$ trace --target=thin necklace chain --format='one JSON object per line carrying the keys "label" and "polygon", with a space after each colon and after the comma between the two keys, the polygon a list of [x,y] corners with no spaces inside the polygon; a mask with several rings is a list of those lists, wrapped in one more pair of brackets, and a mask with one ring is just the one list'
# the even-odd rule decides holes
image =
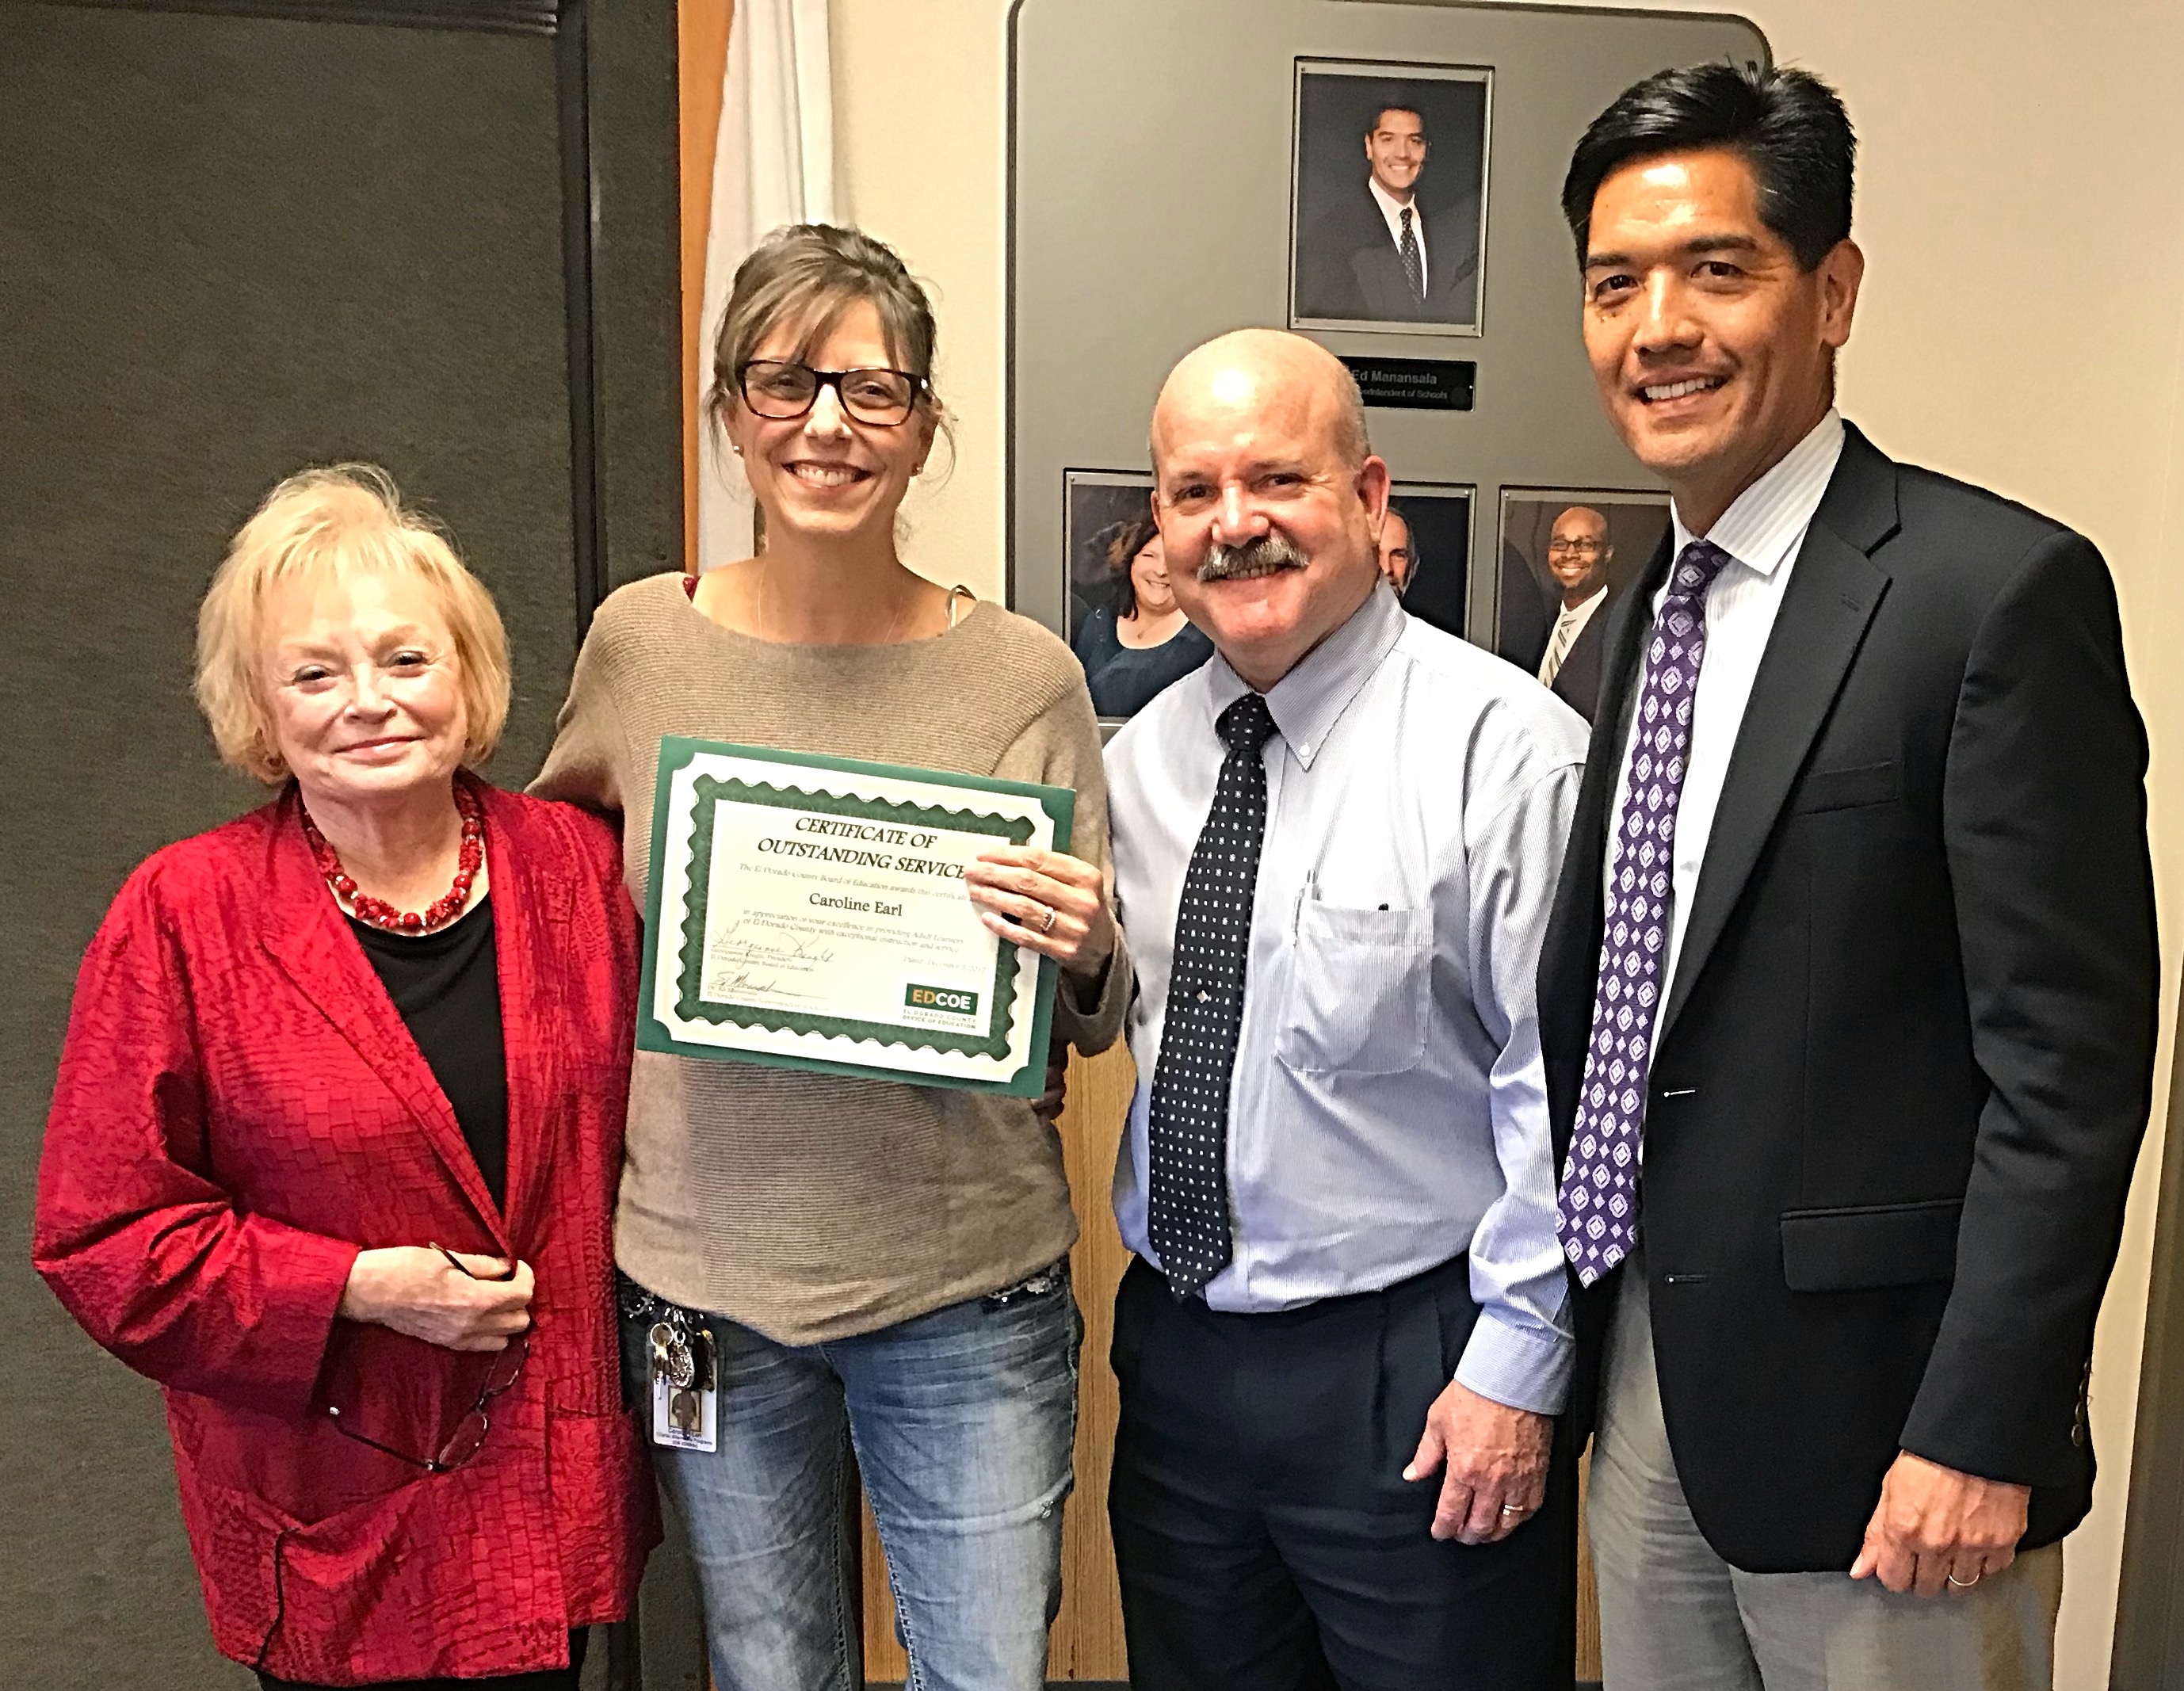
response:
{"label": "thin necklace chain", "polygon": [[[757,613],[755,637],[767,642],[767,606],[772,574],[763,557],[753,560],[759,567],[755,606]],[[917,597],[915,585],[898,608],[880,644],[894,644]],[[958,623],[957,601],[959,597],[975,602],[976,597],[967,587],[959,584],[947,590],[947,628],[952,631]],[[913,582],[923,583],[923,578],[913,576]]]}

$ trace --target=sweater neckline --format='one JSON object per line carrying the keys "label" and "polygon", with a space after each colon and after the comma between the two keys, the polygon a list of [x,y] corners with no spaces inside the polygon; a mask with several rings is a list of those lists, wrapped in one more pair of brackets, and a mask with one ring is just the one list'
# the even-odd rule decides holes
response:
{"label": "sweater neckline", "polygon": [[975,598],[970,611],[939,634],[917,639],[869,643],[826,644],[768,640],[727,627],[699,609],[694,602],[695,576],[684,575],[675,593],[679,610],[723,639],[739,647],[789,656],[824,658],[836,661],[867,661],[880,654],[911,654],[936,650],[985,619],[991,602]]}

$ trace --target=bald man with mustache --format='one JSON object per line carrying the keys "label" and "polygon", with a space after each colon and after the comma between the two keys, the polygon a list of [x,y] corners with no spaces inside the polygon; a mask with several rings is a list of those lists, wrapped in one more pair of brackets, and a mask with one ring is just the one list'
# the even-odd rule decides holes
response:
{"label": "bald man with mustache", "polygon": [[1108,750],[1117,884],[1140,977],[1128,1033],[1139,1076],[1115,1178],[1116,1212],[1136,1258],[1118,1293],[1112,1355],[1123,1396],[1110,1501],[1136,1691],[1421,1691],[1421,1688],[1567,1688],[1571,1672],[1573,1507],[1568,1448],[1554,1436],[1574,1360],[1558,1243],[1533,980],[1586,745],[1581,719],[1529,676],[1405,614],[1379,562],[1390,484],[1348,372],[1315,342],[1272,331],[1241,331],[1196,348],[1169,375],[1153,417],[1154,504],[1176,598],[1217,655],[1141,710]]}

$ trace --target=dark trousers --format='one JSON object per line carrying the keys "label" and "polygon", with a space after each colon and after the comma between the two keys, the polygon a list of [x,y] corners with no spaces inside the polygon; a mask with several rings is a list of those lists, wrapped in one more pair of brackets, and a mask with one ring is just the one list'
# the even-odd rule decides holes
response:
{"label": "dark trousers", "polygon": [[1272,1315],[1216,1314],[1198,1298],[1179,1302],[1141,1260],[1128,1268],[1117,1294],[1112,1355],[1122,1397],[1110,1498],[1133,1691],[1568,1691],[1574,1678],[1574,1456],[1558,1433],[1543,1509],[1500,1543],[1471,1547],[1429,1537],[1440,1480],[1403,1482],[1429,1405],[1451,1379],[1476,1316],[1462,1258],[1396,1287]]}
{"label": "dark trousers", "polygon": [[[375,1683],[370,1691],[577,1691],[588,1638],[588,1629],[578,1628],[570,1632],[570,1664],[568,1667],[481,1678],[441,1678]],[[262,1691],[333,1691],[337,1688],[279,1679],[261,1671],[257,1674]]]}

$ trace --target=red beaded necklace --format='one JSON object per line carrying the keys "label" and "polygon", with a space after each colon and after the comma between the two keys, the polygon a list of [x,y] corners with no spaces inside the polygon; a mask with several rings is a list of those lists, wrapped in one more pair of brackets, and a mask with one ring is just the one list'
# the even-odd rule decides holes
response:
{"label": "red beaded necklace", "polygon": [[483,860],[483,821],[482,807],[474,794],[460,784],[454,790],[454,801],[462,821],[458,869],[450,891],[421,913],[399,911],[387,902],[361,893],[306,809],[300,809],[303,828],[317,866],[337,896],[347,899],[355,917],[375,928],[418,935],[440,926],[460,914],[467,903],[471,888]]}

